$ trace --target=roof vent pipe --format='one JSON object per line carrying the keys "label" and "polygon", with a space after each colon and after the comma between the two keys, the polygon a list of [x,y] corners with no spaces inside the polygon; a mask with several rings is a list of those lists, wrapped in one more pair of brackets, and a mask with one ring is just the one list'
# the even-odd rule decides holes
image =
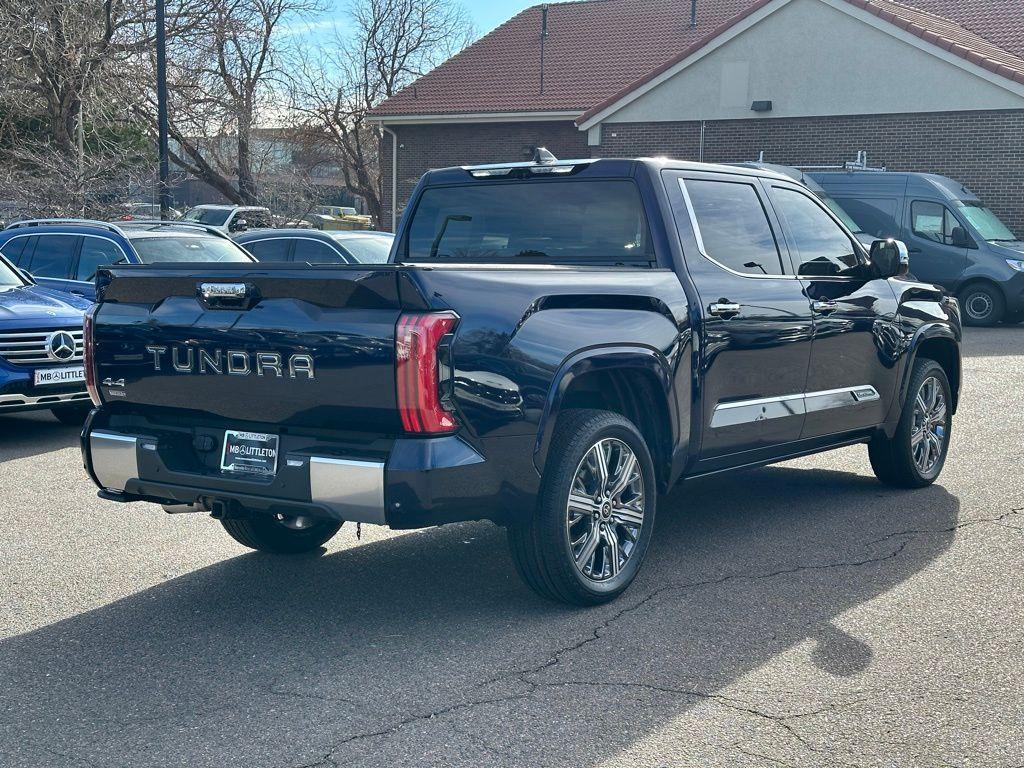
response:
{"label": "roof vent pipe", "polygon": [[540,49],[540,94],[544,95],[544,72],[545,44],[548,33],[548,7],[546,4],[542,6],[541,26]]}
{"label": "roof vent pipe", "polygon": [[691,9],[690,28],[694,30],[697,26],[697,0],[691,0]]}

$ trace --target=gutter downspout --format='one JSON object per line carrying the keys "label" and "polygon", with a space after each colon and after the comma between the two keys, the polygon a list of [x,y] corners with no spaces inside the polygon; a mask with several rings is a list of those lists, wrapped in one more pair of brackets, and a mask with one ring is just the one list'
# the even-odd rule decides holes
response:
{"label": "gutter downspout", "polygon": [[392,144],[391,181],[391,230],[392,234],[396,234],[397,230],[397,181],[398,139],[397,134],[382,123],[381,128],[383,132],[391,136]]}

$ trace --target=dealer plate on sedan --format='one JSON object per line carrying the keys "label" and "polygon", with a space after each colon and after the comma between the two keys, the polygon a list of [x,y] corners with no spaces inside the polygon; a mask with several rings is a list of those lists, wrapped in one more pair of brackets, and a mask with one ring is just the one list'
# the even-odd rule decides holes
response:
{"label": "dealer plate on sedan", "polygon": [[263,475],[274,475],[277,468],[279,437],[275,435],[243,431],[227,430],[224,437],[221,467],[222,471]]}
{"label": "dealer plate on sedan", "polygon": [[40,386],[55,385],[85,382],[85,376],[84,365],[72,366],[53,368],[36,369],[34,373],[34,386]]}

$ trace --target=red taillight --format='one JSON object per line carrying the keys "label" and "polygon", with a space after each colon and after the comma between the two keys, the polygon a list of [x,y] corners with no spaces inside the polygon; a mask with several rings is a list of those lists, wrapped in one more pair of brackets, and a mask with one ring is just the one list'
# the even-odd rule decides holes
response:
{"label": "red taillight", "polygon": [[84,357],[83,362],[87,390],[93,403],[97,408],[102,404],[97,384],[94,330],[94,315],[99,306],[95,304],[87,312],[84,319],[83,336]]}
{"label": "red taillight", "polygon": [[396,369],[398,404],[404,430],[411,433],[444,433],[454,431],[457,426],[454,416],[442,403],[439,357],[438,351],[443,338],[452,331],[459,319],[453,312],[423,314],[404,314],[399,318],[396,328]]}

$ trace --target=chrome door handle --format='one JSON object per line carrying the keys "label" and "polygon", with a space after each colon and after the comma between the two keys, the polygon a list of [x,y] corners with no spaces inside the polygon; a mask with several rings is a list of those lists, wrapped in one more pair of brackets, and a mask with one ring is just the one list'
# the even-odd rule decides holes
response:
{"label": "chrome door handle", "polygon": [[833,301],[814,301],[812,304],[813,311],[819,314],[829,314],[838,310],[839,306],[837,302]]}
{"label": "chrome door handle", "polygon": [[725,319],[727,319],[735,316],[741,313],[741,304],[723,302],[712,303],[708,308],[709,315]]}

